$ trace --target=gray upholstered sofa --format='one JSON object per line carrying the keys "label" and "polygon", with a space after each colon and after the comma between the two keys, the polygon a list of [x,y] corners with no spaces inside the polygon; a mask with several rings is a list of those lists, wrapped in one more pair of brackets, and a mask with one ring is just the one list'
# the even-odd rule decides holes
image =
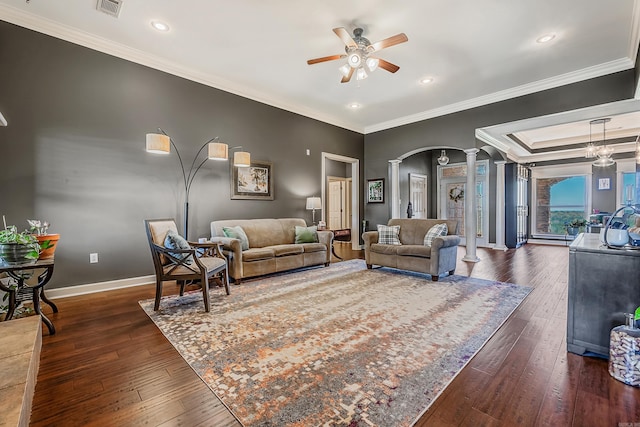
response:
{"label": "gray upholstered sofa", "polygon": [[[331,258],[331,247],[334,234],[330,231],[317,231],[319,243],[295,243],[295,226],[306,227],[305,219],[295,218],[285,218],[283,219],[261,219],[221,220],[211,222],[211,241],[223,243],[223,251],[229,261],[229,274],[237,284],[244,278],[285,271],[298,268],[316,265],[329,265]],[[235,227],[240,226],[247,236],[249,243],[249,248],[243,251],[240,239],[225,237],[222,227]]]}
{"label": "gray upholstered sofa", "polygon": [[[399,237],[401,245],[378,244],[378,231],[365,231],[362,236],[364,241],[365,259],[368,268],[372,268],[372,264],[430,274],[433,281],[437,281],[440,275],[447,273],[453,274],[456,268],[457,256],[457,247],[460,242],[460,238],[457,234],[458,221],[452,220],[430,219],[389,219],[388,226],[400,225]],[[425,235],[432,226],[441,223],[447,223],[448,235],[436,237],[430,247],[423,245]]]}

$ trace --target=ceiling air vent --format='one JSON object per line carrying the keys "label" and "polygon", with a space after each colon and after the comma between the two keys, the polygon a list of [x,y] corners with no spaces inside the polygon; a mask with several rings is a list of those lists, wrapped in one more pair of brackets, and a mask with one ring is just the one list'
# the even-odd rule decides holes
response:
{"label": "ceiling air vent", "polygon": [[97,0],[97,8],[98,10],[115,17],[118,17],[122,6],[123,0]]}

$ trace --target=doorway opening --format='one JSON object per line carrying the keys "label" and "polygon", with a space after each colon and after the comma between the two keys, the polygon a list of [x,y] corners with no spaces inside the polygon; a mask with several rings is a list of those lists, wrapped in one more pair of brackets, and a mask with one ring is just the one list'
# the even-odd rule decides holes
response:
{"label": "doorway opening", "polygon": [[352,250],[360,250],[359,233],[359,159],[328,153],[322,151],[322,200],[323,204],[322,215],[322,220],[327,223],[327,228],[331,230],[333,225],[341,225],[340,229],[350,229]]}

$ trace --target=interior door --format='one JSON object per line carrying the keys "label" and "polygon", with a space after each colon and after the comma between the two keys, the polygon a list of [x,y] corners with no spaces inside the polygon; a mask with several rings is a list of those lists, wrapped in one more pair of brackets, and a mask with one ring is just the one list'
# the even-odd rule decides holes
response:
{"label": "interior door", "polygon": [[327,218],[327,227],[332,230],[343,229],[343,211],[344,189],[343,181],[339,179],[330,178],[328,185],[328,195]]}
{"label": "interior door", "polygon": [[425,175],[410,173],[409,179],[410,185],[410,200],[412,204],[413,214],[413,218],[427,218],[427,176]]}

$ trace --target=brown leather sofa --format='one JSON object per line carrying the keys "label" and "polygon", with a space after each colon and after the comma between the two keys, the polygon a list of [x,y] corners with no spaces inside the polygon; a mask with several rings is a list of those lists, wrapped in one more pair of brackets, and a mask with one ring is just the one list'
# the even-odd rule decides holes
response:
{"label": "brown leather sofa", "polygon": [[[378,231],[365,231],[363,235],[366,265],[369,269],[376,265],[430,274],[433,281],[437,281],[440,275],[447,273],[451,275],[455,272],[457,257],[457,247],[461,241],[457,233],[458,222],[454,220],[430,219],[389,219],[388,226],[400,225],[399,237],[401,245],[378,244]],[[424,245],[424,236],[431,227],[440,223],[447,223],[448,235],[436,237],[430,247]]]}
{"label": "brown leather sofa", "polygon": [[[211,241],[223,243],[223,252],[229,261],[229,274],[237,284],[244,278],[291,270],[298,268],[316,265],[329,265],[331,258],[331,251],[333,236],[332,231],[317,231],[319,243],[295,243],[295,226],[306,227],[305,219],[295,218],[285,218],[283,219],[259,219],[221,220],[211,222]],[[239,225],[248,237],[249,243],[249,249],[243,251],[239,239],[225,237],[222,227],[234,227]]]}

